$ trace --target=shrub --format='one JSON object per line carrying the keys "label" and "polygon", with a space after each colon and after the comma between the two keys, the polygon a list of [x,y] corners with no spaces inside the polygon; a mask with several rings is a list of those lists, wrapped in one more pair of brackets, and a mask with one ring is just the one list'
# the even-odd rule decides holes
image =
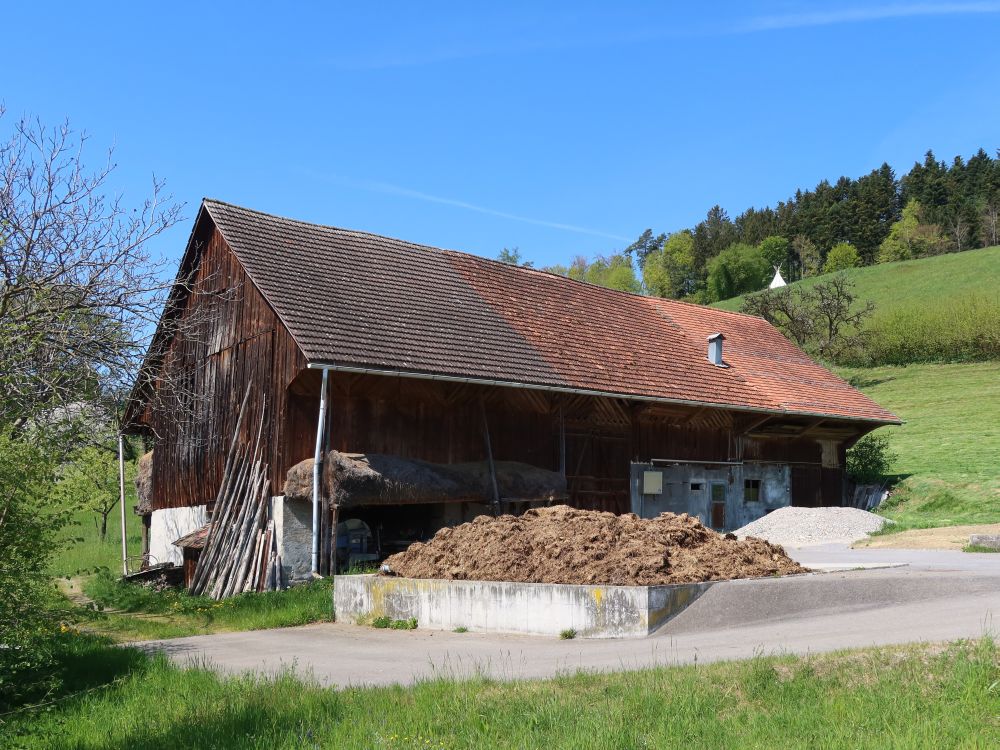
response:
{"label": "shrub", "polygon": [[563,640],[568,640],[575,639],[578,634],[576,630],[571,628],[560,631],[559,638]]}
{"label": "shrub", "polygon": [[847,453],[847,473],[857,484],[876,484],[884,481],[889,469],[896,459],[896,455],[890,451],[888,436],[869,434],[857,442]]}
{"label": "shrub", "polygon": [[833,246],[827,255],[826,261],[823,267],[824,274],[837,272],[860,266],[861,264],[861,258],[856,248],[848,242],[843,242]]}

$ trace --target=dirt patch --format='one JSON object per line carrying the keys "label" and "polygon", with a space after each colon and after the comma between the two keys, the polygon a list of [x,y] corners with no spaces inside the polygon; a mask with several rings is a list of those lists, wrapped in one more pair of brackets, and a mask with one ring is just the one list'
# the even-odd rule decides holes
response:
{"label": "dirt patch", "polygon": [[471,522],[440,530],[428,543],[416,543],[385,561],[394,574],[414,578],[579,584],[656,585],[803,573],[808,571],[786,556],[782,548],[759,539],[738,540],[731,534],[723,535],[703,526],[695,517],[665,513],[654,519],[641,519],[634,515],[578,510],[563,505],[529,510],[521,516],[480,517]]}
{"label": "dirt patch", "polygon": [[876,536],[853,545],[854,547],[904,549],[942,549],[961,550],[969,544],[969,537],[974,534],[984,534],[991,535],[1000,534],[1000,524],[982,524],[980,525],[968,525],[909,530],[881,536]]}

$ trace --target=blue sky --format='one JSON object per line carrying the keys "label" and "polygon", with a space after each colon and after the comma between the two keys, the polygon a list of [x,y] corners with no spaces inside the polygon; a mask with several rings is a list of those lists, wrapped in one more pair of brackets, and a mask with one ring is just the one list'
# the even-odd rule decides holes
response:
{"label": "blue sky", "polygon": [[187,222],[156,241],[155,251],[178,257],[202,195],[272,212],[487,255],[515,246],[540,266],[620,249],[647,227],[666,232],[695,224],[715,202],[735,214],[747,207],[771,204],[821,179],[863,175],[884,161],[903,172],[930,147],[942,158],[1000,147],[1000,2],[694,3],[435,3],[408,3],[222,4],[210,3],[14,4],[4,10],[6,28],[0,94],[10,119],[29,112],[52,124],[66,117],[90,134],[94,161],[104,146],[116,146],[115,189],[138,202],[155,172],[186,205]]}

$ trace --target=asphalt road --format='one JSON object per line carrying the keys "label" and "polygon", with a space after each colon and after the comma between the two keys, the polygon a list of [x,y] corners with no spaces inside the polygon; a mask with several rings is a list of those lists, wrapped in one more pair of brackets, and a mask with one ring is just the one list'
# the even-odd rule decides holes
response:
{"label": "asphalt road", "polygon": [[857,550],[833,546],[788,551],[805,564],[861,564],[908,563],[906,567],[838,572],[796,578],[738,582],[712,588],[651,638],[632,640],[569,640],[526,636],[430,631],[388,631],[337,623],[282,629],[192,637],[145,643],[143,647],[163,651],[179,663],[207,663],[224,672],[258,671],[269,674],[289,667],[331,686],[408,683],[436,676],[467,677],[482,673],[499,679],[540,678],[578,670],[623,670],[654,666],[748,658],[758,654],[805,654],[855,647],[978,637],[986,633],[1000,635],[1000,555],[974,555],[947,551]]}

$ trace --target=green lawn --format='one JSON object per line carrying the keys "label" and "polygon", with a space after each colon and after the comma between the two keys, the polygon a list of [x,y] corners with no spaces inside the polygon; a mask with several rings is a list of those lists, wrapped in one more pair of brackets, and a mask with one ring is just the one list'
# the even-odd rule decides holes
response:
{"label": "green lawn", "polygon": [[838,372],[871,397],[906,421],[904,426],[884,428],[878,432],[890,435],[892,450],[899,455],[893,471],[904,478],[891,503],[884,508],[887,515],[903,523],[895,528],[976,523],[994,523],[1000,521],[1000,362],[979,363],[922,365],[858,369],[842,368]]}
{"label": "green lawn", "polygon": [[31,748],[172,748],[557,748],[592,749],[625,748],[886,748],[995,747],[1000,745],[1000,654],[991,640],[940,647],[895,647],[806,657],[756,658],[750,661],[605,674],[576,674],[545,681],[517,682],[433,680],[409,687],[327,690],[289,673],[270,680],[256,677],[222,677],[203,669],[183,670],[129,649],[109,649],[93,641],[80,641],[66,669],[67,692],[110,683],[37,710],[5,717],[8,746]]}
{"label": "green lawn", "polygon": [[[83,511],[75,514],[73,523],[64,531],[64,545],[57,550],[50,563],[51,574],[58,576],[71,576],[91,572],[102,567],[121,573],[120,510],[116,507],[109,518],[106,541],[101,542],[95,513]],[[139,555],[141,547],[141,520],[131,511],[137,501],[127,493],[126,500],[126,518],[127,544],[130,555]],[[134,495],[134,488],[129,493]]]}

